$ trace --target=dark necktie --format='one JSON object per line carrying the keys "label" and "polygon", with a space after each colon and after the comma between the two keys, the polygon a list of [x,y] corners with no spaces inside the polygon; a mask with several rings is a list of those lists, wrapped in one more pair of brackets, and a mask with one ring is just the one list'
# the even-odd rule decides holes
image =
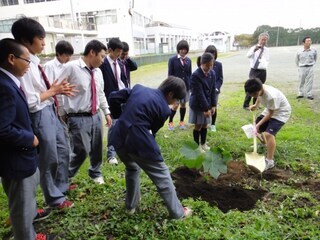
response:
{"label": "dark necktie", "polygon": [[114,75],[116,83],[116,86],[118,86],[118,80],[117,67],[117,63],[115,62],[113,62],[114,68]]}
{"label": "dark necktie", "polygon": [[[50,89],[51,85],[42,67],[40,66],[42,65],[38,65],[38,67],[41,73],[43,79],[48,90]],[[59,103],[57,99],[56,95],[53,96],[54,100],[54,103],[58,110],[59,106]]]}
{"label": "dark necktie", "polygon": [[186,59],[184,58],[182,58],[182,65],[185,66],[186,64]]}
{"label": "dark necktie", "polygon": [[96,114],[97,110],[97,101],[96,90],[96,86],[94,78],[94,72],[88,68],[85,68],[89,71],[91,78],[91,114],[94,115]]}
{"label": "dark necktie", "polygon": [[257,69],[260,62],[259,60],[261,59],[264,48],[262,47],[261,47],[259,55],[254,65],[253,69]]}
{"label": "dark necktie", "polygon": [[125,76],[127,80],[127,75],[126,64],[125,66],[126,62],[125,60],[120,61],[122,62],[123,66],[124,76],[125,74]]}

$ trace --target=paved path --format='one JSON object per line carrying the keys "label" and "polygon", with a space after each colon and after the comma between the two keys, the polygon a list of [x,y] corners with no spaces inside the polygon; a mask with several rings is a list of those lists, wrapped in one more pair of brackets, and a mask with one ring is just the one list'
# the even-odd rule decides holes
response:
{"label": "paved path", "polygon": [[[290,93],[296,93],[298,86],[298,72],[297,68],[295,64],[295,55],[297,51],[302,46],[292,46],[288,47],[284,47],[270,48],[270,63],[269,67],[267,71],[267,77],[266,84],[274,85],[280,88],[285,92]],[[228,84],[233,84],[237,83],[242,84],[247,80],[249,71],[249,60],[246,56],[247,50],[242,50],[238,52],[235,52],[233,56],[226,57],[219,59],[223,65],[225,89],[229,88]],[[318,56],[318,61],[315,68],[314,91],[314,95],[316,99],[320,99],[320,56]],[[312,45],[318,50],[318,54],[320,55],[320,50],[319,45]]]}
{"label": "paved path", "polygon": [[[298,86],[298,71],[294,61],[297,50],[303,46],[292,46],[290,47],[284,47],[270,48],[270,64],[267,73],[267,79],[266,84],[269,84],[279,88],[286,94],[296,94]],[[248,79],[249,67],[249,60],[246,56],[247,50],[243,50],[234,52],[227,56],[217,59],[223,63],[224,83],[222,93],[226,93],[238,90],[243,87],[243,83]],[[167,66],[163,64],[163,68],[158,68],[146,70],[139,70],[147,72],[143,73],[139,72],[139,77],[134,79],[136,83],[140,83],[152,87],[158,87],[161,81],[165,79],[167,75]],[[318,50],[319,56],[319,60],[315,68],[314,92],[315,100],[320,99],[320,45],[312,45]],[[193,63],[193,70],[197,69],[195,61]]]}

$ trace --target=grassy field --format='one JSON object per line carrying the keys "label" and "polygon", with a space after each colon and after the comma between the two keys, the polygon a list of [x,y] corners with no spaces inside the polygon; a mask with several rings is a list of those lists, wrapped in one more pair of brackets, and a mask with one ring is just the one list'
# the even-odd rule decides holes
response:
{"label": "grassy field", "polygon": [[[123,163],[117,166],[103,165],[103,172],[107,185],[99,186],[94,184],[87,175],[88,161],[84,164],[79,173],[75,178],[75,183],[79,185],[77,189],[69,193],[68,198],[75,203],[75,207],[63,213],[54,211],[49,218],[35,225],[37,232],[41,232],[58,234],[60,239],[90,239],[94,240],[111,239],[167,239],[171,240],[194,239],[280,239],[319,239],[320,233],[320,159],[319,136],[320,131],[318,102],[305,100],[297,101],[293,92],[289,91],[287,95],[293,109],[292,117],[277,136],[277,149],[275,158],[278,169],[290,171],[290,177],[284,180],[280,178],[271,180],[264,178],[260,179],[260,186],[268,192],[267,197],[257,202],[254,208],[248,211],[231,210],[226,213],[200,199],[181,199],[184,205],[191,207],[194,212],[193,216],[182,221],[175,221],[168,219],[167,211],[154,186],[143,172],[141,178],[142,200],[136,213],[132,216],[128,216],[124,210],[125,184]],[[251,122],[252,115],[241,108],[243,97],[242,84],[226,83],[219,101],[217,124],[217,132],[208,134],[208,142],[211,147],[217,146],[222,147],[231,153],[234,161],[245,161],[244,152],[250,152],[251,139],[247,139],[240,127]],[[182,166],[180,149],[186,140],[192,140],[192,126],[188,126],[187,131],[176,130],[170,133],[165,126],[157,135],[157,140],[162,150],[164,158],[171,171]],[[141,67],[131,76],[137,82],[152,86],[158,86],[158,80],[165,77],[167,64],[161,63]],[[10,239],[12,233],[10,228],[5,225],[8,214],[6,197],[0,186],[0,239]],[[39,189],[38,200],[39,206],[44,207],[43,198]],[[256,186],[246,185],[246,189],[252,189]],[[147,81],[141,81],[148,76],[153,76]],[[284,84],[277,87],[285,88]]]}

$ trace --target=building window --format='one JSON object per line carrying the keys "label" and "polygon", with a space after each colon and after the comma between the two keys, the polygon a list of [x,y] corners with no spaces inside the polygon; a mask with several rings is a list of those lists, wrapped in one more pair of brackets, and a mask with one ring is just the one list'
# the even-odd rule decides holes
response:
{"label": "building window", "polygon": [[0,23],[0,33],[9,33],[11,32],[11,28],[13,24],[16,20],[17,19],[12,19],[8,20],[1,20]]}
{"label": "building window", "polygon": [[58,1],[56,0],[24,0],[25,5],[26,4],[29,4],[43,2]]}
{"label": "building window", "polygon": [[117,10],[115,9],[110,9],[112,10],[99,11],[97,15],[96,16],[96,22],[98,25],[109,24],[113,24],[117,23]]}
{"label": "building window", "polygon": [[18,2],[18,0],[1,0],[0,2],[0,6],[5,6],[16,5],[20,4]]}

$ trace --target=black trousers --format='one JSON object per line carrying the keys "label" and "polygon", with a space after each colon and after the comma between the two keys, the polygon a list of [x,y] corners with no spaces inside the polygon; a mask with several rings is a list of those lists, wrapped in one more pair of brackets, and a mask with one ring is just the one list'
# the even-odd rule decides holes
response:
{"label": "black trousers", "polygon": [[[264,84],[266,80],[267,74],[266,70],[262,69],[255,69],[251,68],[249,74],[249,78],[259,78],[263,84]],[[243,104],[243,108],[245,108],[249,107],[250,103],[252,96],[251,98],[248,94],[247,96],[246,94],[245,99]],[[256,100],[254,97],[253,101],[253,105],[254,104]]]}

